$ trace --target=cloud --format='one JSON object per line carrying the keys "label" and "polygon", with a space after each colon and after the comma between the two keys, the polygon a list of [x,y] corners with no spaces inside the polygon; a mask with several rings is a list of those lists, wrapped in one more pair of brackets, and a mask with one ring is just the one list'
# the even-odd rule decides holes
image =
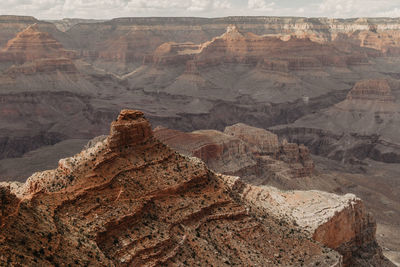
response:
{"label": "cloud", "polygon": [[399,11],[395,11],[400,9],[400,0],[382,0],[378,1],[374,0],[324,0],[319,6],[319,13],[325,15],[329,17],[365,17],[388,16],[383,14],[399,15]]}
{"label": "cloud", "polygon": [[400,8],[397,8],[397,7],[389,11],[378,12],[380,13],[376,14],[380,17],[400,17]]}
{"label": "cloud", "polygon": [[0,13],[3,14],[29,15],[36,16],[40,18],[53,18],[72,17],[95,18],[110,18],[128,16],[189,16],[203,14],[209,12],[221,13],[232,8],[230,0],[1,0],[0,5]]}
{"label": "cloud", "polygon": [[32,15],[41,19],[53,19],[67,17],[73,17],[107,19],[118,17],[147,16],[196,16],[211,17],[255,15],[296,16],[296,15],[307,16],[350,17],[366,17],[381,16],[400,17],[400,0],[297,0],[296,2],[267,0],[147,0],[0,0],[0,14]]}
{"label": "cloud", "polygon": [[251,9],[259,11],[272,11],[274,6],[275,6],[275,3],[273,2],[267,4],[265,0],[248,0],[248,8]]}

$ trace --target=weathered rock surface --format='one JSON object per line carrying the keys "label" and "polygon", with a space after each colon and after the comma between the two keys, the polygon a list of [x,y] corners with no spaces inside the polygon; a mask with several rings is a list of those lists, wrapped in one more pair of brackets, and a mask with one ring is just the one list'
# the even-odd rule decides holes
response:
{"label": "weathered rock surface", "polygon": [[16,37],[10,40],[2,51],[0,51],[0,62],[5,63],[9,62],[13,64],[17,64],[17,66],[13,65],[8,71],[8,73],[13,74],[17,73],[26,74],[37,73],[35,72],[57,71],[76,72],[76,68],[71,60],[76,57],[75,51],[69,51],[64,49],[61,43],[56,40],[47,32],[40,31],[37,25],[34,24],[29,26],[24,30],[16,35]]}
{"label": "weathered rock surface", "polygon": [[[171,42],[181,43],[190,42],[197,44],[203,43],[223,34],[229,25],[236,25],[245,32],[251,32],[258,35],[269,35],[284,38],[291,36],[301,39],[305,37],[309,38],[314,42],[325,43],[345,38],[355,46],[368,48],[386,53],[390,51],[395,51],[398,46],[398,36],[396,32],[400,27],[399,19],[380,18],[346,19],[274,17],[227,17],[210,19],[202,18],[119,18],[99,23],[92,24],[83,22],[73,26],[68,32],[74,39],[80,40],[81,47],[75,47],[85,51],[87,55],[99,55],[107,61],[120,62],[131,62],[135,66],[142,61],[138,55],[150,54],[159,46],[164,43]],[[137,49],[117,49],[112,52],[112,46],[121,47],[131,47]],[[130,43],[123,39],[128,37]],[[119,55],[136,55],[127,57]],[[309,64],[312,64],[312,60],[308,58]],[[119,39],[120,35],[125,38]],[[126,53],[122,50],[131,51]],[[100,32],[105,34],[96,34]]]}
{"label": "weathered rock surface", "polygon": [[[80,22],[65,32],[58,31],[54,24],[37,20],[31,17],[0,16],[0,45],[3,49],[11,39],[35,22],[41,32],[48,32],[67,50],[77,50],[79,59],[73,62],[80,75],[71,75],[71,70],[65,62],[50,62],[57,71],[38,72],[45,64],[37,68],[28,62],[11,69],[13,62],[0,62],[0,83],[2,116],[0,116],[0,155],[7,158],[0,163],[0,179],[6,180],[13,176],[23,182],[32,172],[14,172],[15,164],[9,157],[21,156],[31,150],[60,141],[91,138],[103,134],[108,124],[122,108],[142,108],[153,124],[186,131],[202,129],[217,129],[221,131],[227,126],[240,122],[266,129],[273,126],[292,123],[303,117],[303,122],[296,127],[278,133],[290,142],[306,144],[312,152],[345,162],[363,164],[354,168],[364,169],[366,157],[386,162],[400,162],[397,119],[399,109],[396,100],[400,98],[398,82],[400,70],[397,35],[400,20],[383,18],[342,20],[315,18],[238,17],[208,19],[186,18],[126,18],[98,23]],[[213,55],[220,57],[224,63],[203,68],[192,59],[187,60],[188,54],[166,57],[171,62],[166,65],[143,63],[147,58],[150,63],[156,48],[165,43],[171,43],[174,49],[181,44],[187,44],[186,49],[178,50],[192,53],[199,46],[223,35],[229,25],[236,25],[241,35],[250,40],[255,35],[287,45],[296,40],[302,40],[305,45],[332,47],[338,52],[347,55],[347,65],[338,64],[317,66],[315,58],[303,56],[300,41],[292,49],[298,49],[294,57],[286,58],[272,55],[249,65],[243,56],[249,46],[262,51],[254,42],[250,45],[232,38],[228,41],[238,47],[230,47],[222,42],[217,45],[229,55],[238,54],[238,61],[229,61],[221,51],[211,51]],[[390,82],[396,113],[387,112],[390,102],[373,101],[372,112],[361,112],[351,105],[344,112],[336,110],[327,116],[323,110],[342,102],[352,87],[361,79],[384,79]],[[376,207],[371,200],[374,211],[395,215],[391,220],[397,223],[396,210],[384,205]],[[26,157],[17,160],[31,166],[26,170],[56,168],[53,161],[50,167],[43,168]],[[396,188],[397,174],[389,184]],[[352,184],[353,188],[361,183],[361,178]],[[391,169],[391,164],[385,164],[383,170]],[[327,123],[333,116],[336,123]],[[376,181],[383,180],[377,173]],[[359,62],[360,56],[368,61]],[[343,191],[349,192],[345,185]]]}
{"label": "weathered rock surface", "polygon": [[346,100],[342,102],[337,104],[336,107],[349,110],[349,111],[354,110],[382,112],[388,112],[395,113],[396,111],[395,98],[392,93],[388,81],[384,79],[378,80],[363,80],[356,83],[347,96]]}
{"label": "weathered rock surface", "polygon": [[275,127],[275,132],[283,136],[294,142],[300,142],[305,144],[312,149],[313,154],[325,155],[332,159],[357,162],[366,158],[371,158],[375,160],[392,163],[399,162],[400,149],[399,145],[400,141],[396,122],[400,121],[399,104],[395,97],[387,80],[383,79],[375,80],[362,80],[355,84],[348,94],[345,100],[316,114],[303,117],[291,125]]}
{"label": "weathered rock surface", "polygon": [[271,179],[282,180],[282,183],[291,182],[290,180],[303,177],[312,176],[314,168],[314,164],[306,147],[285,141],[280,143],[276,135],[263,129],[253,127],[241,123],[227,127],[223,133],[215,130],[207,130],[195,131],[191,133],[185,133],[160,127],[155,129],[155,136],[183,154],[197,157],[203,160],[209,168],[220,173],[238,175],[247,181],[265,184]]}
{"label": "weathered rock surface", "polygon": [[62,44],[55,40],[49,33],[40,31],[37,25],[33,24],[28,27],[24,30],[17,34],[15,38],[11,39],[3,50],[4,54],[2,60],[6,61],[6,57],[7,53],[10,57],[10,60],[15,62],[22,63],[28,61],[32,61],[36,59],[52,57],[63,57],[70,58],[75,56],[73,51],[64,50]]}
{"label": "weathered rock surface", "polygon": [[65,32],[67,31],[74,26],[78,24],[87,23],[87,24],[91,23],[95,23],[104,22],[104,20],[87,19],[71,18],[64,18],[60,20],[48,20],[48,22],[53,23],[57,28],[59,30],[63,32]]}
{"label": "weathered rock surface", "polygon": [[361,200],[354,195],[350,194],[340,196],[320,191],[290,191],[284,192],[272,187],[262,186],[253,186],[242,182],[238,177],[226,176],[222,176],[238,196],[247,204],[270,214],[274,214],[279,217],[285,218],[289,217],[298,225],[302,228],[307,230],[312,238],[329,247],[338,251],[344,256],[343,260],[344,266],[394,266],[383,256],[381,248],[377,244],[375,236],[376,228],[376,224],[369,213],[366,210]]}
{"label": "weathered rock surface", "polygon": [[187,133],[162,127],[157,127],[154,131],[156,137],[176,150],[185,155],[198,157],[206,163],[209,168],[221,173],[236,173],[243,169],[252,168],[257,165],[257,162],[253,156],[250,147],[244,142],[237,138],[229,136],[221,132],[214,130],[203,130],[195,131],[191,133]]}
{"label": "weathered rock surface", "polygon": [[2,183],[1,189],[0,260],[1,264],[22,265],[108,265],[112,266],[199,265],[229,266],[233,264],[273,266],[306,265],[341,266],[341,256],[310,239],[290,222],[251,210],[241,201],[231,196],[230,191],[223,179],[208,170],[202,162],[194,158],[187,158],[173,151],[152,137],[149,124],[140,112],[124,110],[112,125],[108,138],[71,158],[61,160],[57,169],[34,174],[25,184],[13,183]]}
{"label": "weathered rock surface", "polygon": [[346,51],[341,51],[335,47],[330,45],[313,42],[307,37],[288,36],[284,38],[277,36],[259,36],[255,34],[247,32],[243,33],[234,25],[230,25],[222,35],[200,45],[189,43],[175,44],[177,43],[165,43],[155,50],[153,58],[151,62],[158,65],[166,65],[185,64],[189,61],[193,63],[198,67],[203,68],[228,63],[234,63],[254,65],[255,66],[260,65],[262,69],[287,72],[297,70],[303,70],[311,68],[320,68],[324,66],[335,66],[340,67],[368,62],[367,57],[363,54],[353,50],[351,54]]}

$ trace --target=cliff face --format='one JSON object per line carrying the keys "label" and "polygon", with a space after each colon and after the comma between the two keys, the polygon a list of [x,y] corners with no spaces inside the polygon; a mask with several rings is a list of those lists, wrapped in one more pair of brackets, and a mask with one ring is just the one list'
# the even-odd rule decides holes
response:
{"label": "cliff face", "polygon": [[397,133],[397,123],[400,119],[398,111],[400,106],[387,79],[370,79],[357,82],[349,92],[345,100],[334,105],[315,114],[303,117],[291,125],[276,127],[277,133],[287,136],[290,132],[290,140],[304,143],[312,149],[313,153],[327,156],[332,159],[355,162],[367,158],[390,163],[399,162],[400,148],[399,144],[400,140]]}
{"label": "cliff face", "polygon": [[16,64],[7,70],[9,74],[32,74],[37,73],[61,71],[73,73],[77,71],[71,59],[77,58],[74,51],[69,51],[64,49],[61,43],[56,40],[47,32],[42,32],[35,23],[16,35],[13,39],[9,40],[5,48],[0,53],[0,61],[3,63],[8,63]]}
{"label": "cliff face", "polygon": [[303,264],[308,266],[319,264],[326,266],[341,266],[341,257],[309,239],[288,221],[250,210],[242,201],[232,196],[225,180],[209,171],[201,161],[180,155],[153,138],[150,125],[141,112],[124,110],[111,126],[110,135],[104,140],[71,158],[61,160],[57,169],[34,174],[25,184],[3,183],[0,187],[2,204],[0,246],[0,261],[4,264],[28,264],[47,265],[54,264],[127,266],[132,265],[154,266],[159,265],[209,265],[228,266],[233,264],[244,265],[282,266]]}
{"label": "cliff face", "polygon": [[155,130],[155,136],[163,142],[167,144],[181,153],[190,156],[194,156],[199,158],[205,162],[209,168],[221,173],[236,173],[243,169],[254,168],[258,163],[252,155],[252,151],[246,143],[237,138],[229,136],[221,132],[214,130],[202,130],[189,133],[169,129],[161,127],[157,127]]}
{"label": "cliff face", "polygon": [[268,183],[271,179],[279,181],[284,184],[293,182],[292,179],[308,177],[313,175],[314,165],[309,152],[305,146],[284,141],[280,143],[277,136],[265,130],[239,123],[235,125],[227,127],[223,133],[215,130],[205,130],[188,133],[181,132],[164,128],[155,128],[155,136],[178,151],[187,155],[198,157],[204,161],[208,167],[220,173],[238,175],[247,181],[264,184]]}
{"label": "cliff face", "polygon": [[27,16],[13,16],[1,15],[0,18],[0,47],[3,48],[7,43],[10,39],[14,38],[17,33],[23,30],[30,25],[36,23],[40,22],[39,21],[33,17]]}
{"label": "cliff face", "polygon": [[[262,69],[278,71],[287,71],[301,70],[313,68],[320,68],[324,66],[335,66],[340,67],[368,62],[367,56],[354,48],[352,54],[328,44],[311,41],[308,36],[297,36],[293,35],[283,36],[260,36],[248,32],[242,33],[237,26],[230,25],[224,34],[200,45],[188,44],[163,44],[156,50],[151,61],[157,65],[186,64],[189,60],[199,67],[208,67],[226,63],[230,63],[249,64],[255,66],[259,65]],[[150,60],[146,59],[145,63]]]}
{"label": "cliff face", "polygon": [[[254,37],[258,35],[269,35],[269,38],[264,38],[264,44],[260,42],[242,42],[242,47],[257,47],[257,45],[270,45],[279,44],[276,40],[293,40],[290,45],[294,47],[298,46],[307,47],[316,43],[325,44],[318,49],[329,50],[325,46],[332,42],[339,44],[341,40],[346,39],[346,48],[351,47],[352,53],[345,56],[346,49],[342,50],[342,55],[338,53],[321,53],[317,56],[286,60],[278,64],[281,70],[285,62],[289,62],[289,69],[300,69],[305,66],[314,67],[322,64],[337,65],[366,63],[365,54],[372,55],[378,55],[382,54],[391,56],[399,54],[399,37],[396,31],[400,26],[398,19],[350,19],[346,20],[319,18],[290,18],[268,17],[232,17],[211,19],[189,18],[123,18],[106,21],[100,21],[69,19],[47,22],[39,21],[32,17],[0,16],[0,30],[4,39],[0,38],[1,47],[18,32],[37,22],[41,29],[50,32],[68,48],[78,51],[81,56],[98,66],[119,74],[128,73],[136,68],[160,45],[170,42],[182,43],[191,42],[197,45],[207,42],[223,34],[230,25],[236,25],[241,31],[254,33]],[[300,40],[306,39],[312,41],[304,44]],[[270,63],[268,62],[264,66],[271,69]],[[310,50],[318,54],[318,50]],[[207,58],[207,63],[212,59]]]}
{"label": "cliff face", "polygon": [[381,248],[377,244],[375,236],[376,228],[376,224],[369,213],[366,210],[361,200],[351,194],[341,196],[319,191],[292,191],[286,192],[280,191],[272,187],[261,186],[261,187],[249,185],[244,183],[237,177],[222,176],[225,181],[242,200],[250,206],[254,208],[283,218],[288,217],[292,219],[297,225],[306,230],[312,238],[325,245],[340,252],[344,256],[343,260],[344,266],[394,266],[383,256]]}
{"label": "cliff face", "polygon": [[[394,32],[400,28],[400,23],[398,19],[381,18],[377,19],[372,18],[364,19],[349,19],[345,20],[321,18],[259,17],[228,17],[224,18],[207,19],[195,18],[121,18],[96,24],[84,23],[74,25],[68,32],[73,38],[83,40],[79,43],[85,45],[80,49],[91,50],[93,55],[97,53],[106,58],[115,62],[128,59],[132,62],[139,60],[136,55],[152,53],[156,47],[167,42],[192,42],[196,44],[203,43],[223,34],[229,25],[236,25],[244,32],[251,32],[258,35],[273,35],[285,38],[289,36],[302,39],[306,37],[310,38],[313,42],[326,43],[337,40],[338,36],[344,35],[358,47],[366,47],[389,54],[398,47],[398,35]],[[116,55],[123,55],[119,49],[112,53],[112,46],[125,43],[124,39],[112,38],[116,36],[125,36],[131,40],[129,46],[137,48],[132,51],[136,56],[127,58]],[[98,32],[105,33],[99,36]]]}
{"label": "cliff face", "polygon": [[368,112],[373,111],[383,113],[395,113],[397,108],[395,102],[395,98],[392,93],[390,86],[387,80],[383,79],[377,79],[375,80],[364,80],[357,82],[348,94],[345,101],[337,104],[336,107],[350,111],[353,110],[367,111]]}

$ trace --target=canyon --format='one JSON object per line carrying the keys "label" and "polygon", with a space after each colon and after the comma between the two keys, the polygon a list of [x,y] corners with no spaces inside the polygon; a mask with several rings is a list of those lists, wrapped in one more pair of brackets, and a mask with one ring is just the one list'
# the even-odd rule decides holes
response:
{"label": "canyon", "polygon": [[[0,20],[0,180],[25,182],[34,172],[57,168],[59,158],[66,158],[78,153],[93,137],[106,135],[109,123],[125,108],[142,110],[155,128],[155,135],[181,153],[201,158],[209,168],[228,177],[238,176],[250,186],[277,187],[283,190],[319,190],[340,194],[352,193],[361,198],[377,220],[377,239],[385,254],[394,262],[400,262],[400,245],[395,237],[400,233],[399,183],[400,143],[398,137],[400,73],[400,20],[391,18],[367,18],[347,19],[271,17],[181,18],[118,18],[110,20],[91,20],[69,19],[57,21],[44,21],[29,17],[1,15]],[[364,219],[366,229],[374,229],[369,219]],[[246,202],[238,192],[236,198]]]}
{"label": "canyon", "polygon": [[[382,266],[393,266],[384,256],[375,239],[375,223],[363,206],[362,202],[353,195],[339,196],[318,191],[308,192],[301,191],[283,192],[271,187],[259,187],[246,184],[236,177],[217,174],[207,169],[203,162],[196,158],[184,156],[172,150],[154,137],[150,123],[140,111],[122,110],[117,119],[111,123],[110,135],[91,143],[87,149],[72,157],[59,160],[57,169],[34,173],[25,183],[5,182],[0,184],[2,207],[0,220],[1,234],[0,261],[4,264],[22,264],[33,263],[38,265],[81,264],[102,264],[124,266],[137,265],[148,266],[163,265],[216,265],[220,266],[256,264],[271,266],[301,265],[308,266],[352,266],[356,264],[370,264]],[[339,235],[334,236],[338,225],[341,230]],[[315,213],[324,212],[317,217]],[[307,220],[314,219],[312,223]]]}

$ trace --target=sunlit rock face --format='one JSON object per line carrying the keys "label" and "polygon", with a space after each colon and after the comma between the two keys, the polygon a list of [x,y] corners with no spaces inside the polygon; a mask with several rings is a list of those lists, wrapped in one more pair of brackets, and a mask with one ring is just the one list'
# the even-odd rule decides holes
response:
{"label": "sunlit rock face", "polygon": [[260,213],[233,196],[231,190],[224,179],[209,170],[199,159],[186,157],[172,150],[153,137],[150,124],[139,111],[123,110],[111,126],[110,135],[73,157],[60,160],[58,169],[37,173],[30,177],[25,184],[3,182],[0,186],[3,209],[1,215],[0,264],[29,265],[33,263],[39,265],[105,265],[116,266],[197,265],[229,266],[233,264],[242,265],[285,266],[293,264],[335,266],[341,266],[342,258],[338,253],[323,247],[293,225],[289,217],[279,219],[265,213]]}

